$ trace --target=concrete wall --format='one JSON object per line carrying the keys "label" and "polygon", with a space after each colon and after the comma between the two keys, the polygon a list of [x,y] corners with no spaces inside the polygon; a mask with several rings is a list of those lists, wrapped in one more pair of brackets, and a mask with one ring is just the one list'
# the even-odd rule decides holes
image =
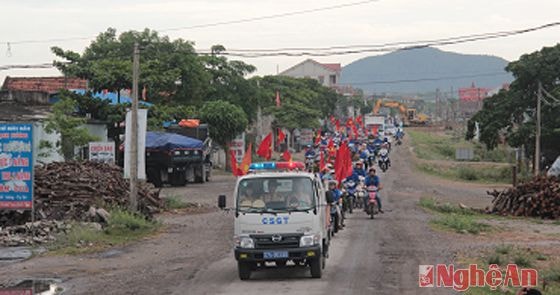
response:
{"label": "concrete wall", "polygon": [[49,101],[49,97],[48,93],[41,92],[35,91],[0,91],[0,101],[16,102],[28,105],[46,105]]}
{"label": "concrete wall", "polygon": [[[56,144],[60,139],[60,134],[56,133],[48,134],[44,129],[43,123],[39,122],[34,122],[34,132],[33,136],[34,146],[33,145],[34,153],[34,164],[43,163],[48,163],[58,161],[64,161],[63,156],[57,151]],[[105,124],[85,124],[83,127],[87,129],[90,134],[97,137],[99,141],[106,141],[108,140],[107,136],[108,132]],[[39,148],[42,141],[46,141],[50,143],[53,148],[51,149]],[[78,146],[75,150],[76,155],[80,156],[82,151]]]}

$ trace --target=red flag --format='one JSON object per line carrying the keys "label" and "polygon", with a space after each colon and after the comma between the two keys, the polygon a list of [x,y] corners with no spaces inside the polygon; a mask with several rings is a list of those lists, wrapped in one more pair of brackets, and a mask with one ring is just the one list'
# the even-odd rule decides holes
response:
{"label": "red flag", "polygon": [[335,176],[336,180],[340,183],[346,178],[352,174],[352,167],[351,154],[346,142],[343,142],[338,150],[335,162]]}
{"label": "red flag", "polygon": [[355,124],[354,126],[353,124],[352,129],[352,130],[354,138],[358,138],[359,136],[358,129]]}
{"label": "red flag", "polygon": [[340,129],[340,120],[338,119],[337,118],[335,122],[336,128],[336,130],[339,131]]}
{"label": "red flag", "polygon": [[292,157],[291,153],[287,150],[282,154],[283,159],[286,161],[290,162],[292,161]]}
{"label": "red flag", "polygon": [[276,107],[280,107],[281,105],[280,97],[280,93],[278,89],[276,92]]}
{"label": "red flag", "polygon": [[280,129],[278,129],[277,142],[277,146],[281,144],[285,140],[286,136],[284,132]]}
{"label": "red flag", "polygon": [[360,126],[363,125],[362,119],[362,115],[361,115],[357,117],[356,116],[356,121]]}
{"label": "red flag", "polygon": [[335,118],[332,114],[330,117],[330,121],[334,126],[335,122]]}
{"label": "red flag", "polygon": [[259,156],[268,160],[271,158],[272,154],[272,133],[269,133],[262,141],[259,146],[257,153]]}
{"label": "red flag", "polygon": [[238,173],[240,172],[238,168],[235,152],[234,150],[230,150],[230,157],[232,173],[235,176],[242,176]]}
{"label": "red flag", "polygon": [[252,161],[252,143],[250,142],[242,160],[240,169],[243,174],[242,175],[248,174],[247,173],[248,171]]}
{"label": "red flag", "polygon": [[376,126],[374,127],[372,127],[371,131],[373,136],[376,136],[378,132],[378,127]]}
{"label": "red flag", "polygon": [[331,139],[330,137],[327,145],[327,149],[330,150],[334,149],[334,142],[332,136]]}

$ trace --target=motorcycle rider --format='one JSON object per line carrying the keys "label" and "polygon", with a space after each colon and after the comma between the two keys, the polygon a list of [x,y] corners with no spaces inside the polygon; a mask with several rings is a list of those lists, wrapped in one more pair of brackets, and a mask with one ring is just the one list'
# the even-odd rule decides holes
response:
{"label": "motorcycle rider", "polygon": [[381,163],[381,158],[386,157],[387,161],[388,168],[389,167],[391,166],[391,162],[389,156],[389,151],[387,147],[387,144],[383,144],[380,149],[379,152],[380,160],[379,160]]}
{"label": "motorcycle rider", "polygon": [[[370,168],[368,172],[368,175],[365,180],[365,185],[366,187],[373,186],[377,187],[376,202],[377,200],[378,210],[380,213],[384,213],[382,209],[381,201],[379,195],[379,191],[381,191],[383,187],[380,180],[379,176],[376,175],[376,171],[375,168]],[[368,202],[369,196],[365,196],[364,199],[364,211],[368,210],[366,209],[368,204]]]}
{"label": "motorcycle rider", "polygon": [[315,148],[313,148],[310,144],[309,146],[308,144],[307,149],[305,153],[305,157],[308,158],[313,158],[313,159],[315,158],[317,154]]}
{"label": "motorcycle rider", "polygon": [[342,221],[342,216],[340,208],[342,193],[337,187],[338,182],[335,180],[329,180],[328,185],[329,190],[332,194],[332,203],[337,204],[336,208],[332,209],[335,210],[338,217],[339,223],[338,227],[341,228],[345,226],[343,220]]}

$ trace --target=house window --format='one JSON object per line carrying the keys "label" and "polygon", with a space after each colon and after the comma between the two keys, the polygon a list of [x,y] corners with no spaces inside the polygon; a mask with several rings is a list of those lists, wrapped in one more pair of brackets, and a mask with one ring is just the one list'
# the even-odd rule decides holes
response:
{"label": "house window", "polygon": [[336,83],[336,75],[330,75],[329,77],[329,81],[330,85],[335,85]]}
{"label": "house window", "polygon": [[324,84],[324,79],[325,81],[324,76],[320,75],[322,76],[318,76],[318,81],[321,83],[319,84]]}

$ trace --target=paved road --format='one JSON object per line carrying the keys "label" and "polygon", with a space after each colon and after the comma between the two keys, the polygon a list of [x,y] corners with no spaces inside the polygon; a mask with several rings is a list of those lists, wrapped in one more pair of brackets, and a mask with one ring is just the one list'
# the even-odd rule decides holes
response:
{"label": "paved road", "polygon": [[428,215],[416,206],[419,197],[424,193],[417,187],[408,187],[404,179],[415,178],[402,156],[405,151],[395,151],[393,155],[393,167],[385,174],[381,174],[385,187],[382,196],[386,213],[378,216],[375,220],[371,220],[362,212],[354,213],[347,221],[347,228],[336,236],[331,249],[331,256],[328,260],[322,279],[310,279],[309,269],[268,269],[253,273],[251,281],[242,281],[238,279],[236,264],[232,253],[203,268],[190,280],[183,282],[174,290],[174,294],[184,294],[187,289],[189,294],[302,294],[449,294],[451,290],[422,289],[418,288],[418,264],[448,263],[451,259],[447,253],[452,253],[442,237],[427,228]]}

